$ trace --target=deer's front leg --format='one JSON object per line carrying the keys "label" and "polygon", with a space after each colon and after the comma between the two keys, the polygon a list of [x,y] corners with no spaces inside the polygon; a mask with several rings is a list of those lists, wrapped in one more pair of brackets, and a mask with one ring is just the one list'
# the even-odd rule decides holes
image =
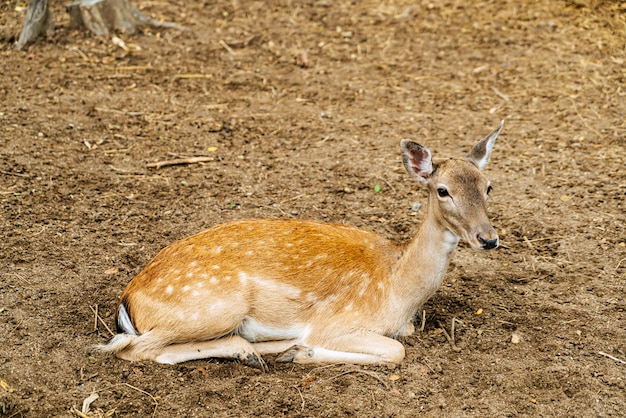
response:
{"label": "deer's front leg", "polygon": [[360,330],[352,333],[326,339],[323,345],[306,345],[306,342],[292,347],[281,355],[276,361],[280,362],[313,363],[340,363],[363,364],[398,364],[404,359],[405,353],[404,346],[396,340],[373,332]]}

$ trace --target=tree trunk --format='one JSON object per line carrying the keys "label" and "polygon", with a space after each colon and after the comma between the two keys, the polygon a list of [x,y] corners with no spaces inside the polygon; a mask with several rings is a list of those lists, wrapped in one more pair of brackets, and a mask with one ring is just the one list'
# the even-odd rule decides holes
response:
{"label": "tree trunk", "polygon": [[32,0],[29,4],[26,16],[24,27],[16,44],[16,48],[20,50],[27,44],[31,42],[43,32],[47,36],[53,35],[54,27],[54,22],[48,6],[48,0]]}

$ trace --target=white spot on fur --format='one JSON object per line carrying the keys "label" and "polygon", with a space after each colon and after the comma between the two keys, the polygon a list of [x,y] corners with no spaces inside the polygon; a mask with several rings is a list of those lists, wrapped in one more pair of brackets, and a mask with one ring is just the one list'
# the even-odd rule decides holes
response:
{"label": "white spot on fur", "polygon": [[193,313],[191,317],[191,318],[193,321],[197,321],[199,318],[199,314],[197,313]]}
{"label": "white spot on fur", "polygon": [[344,307],[344,311],[351,311],[353,308],[353,303],[352,303],[348,304],[348,305]]}
{"label": "white spot on fur", "polygon": [[198,262],[197,261],[193,261],[190,263],[190,267],[194,267],[197,266]]}
{"label": "white spot on fur", "polygon": [[219,280],[215,277],[211,277],[211,280],[210,278],[209,283],[213,285],[217,284]]}
{"label": "white spot on fur", "polygon": [[212,316],[218,316],[224,314],[224,313],[229,311],[229,303],[225,301],[221,300],[216,300],[209,308],[209,314]]}
{"label": "white spot on fur", "polygon": [[168,285],[165,290],[166,294],[172,294],[173,292],[173,287],[172,285]]}
{"label": "white spot on fur", "polygon": [[358,296],[361,297],[364,295],[367,289],[367,284],[363,283],[359,289]]}
{"label": "white spot on fur", "polygon": [[188,292],[190,290],[190,286],[186,285],[184,287],[183,285],[182,291],[184,292]]}
{"label": "white spot on fur", "polygon": [[191,272],[189,272],[185,275],[189,278],[193,277],[194,273],[193,275],[193,272],[189,271]]}
{"label": "white spot on fur", "polygon": [[219,254],[221,253],[223,249],[222,246],[218,246],[214,248],[213,247],[213,251],[215,254]]}
{"label": "white spot on fur", "polygon": [[211,267],[215,270],[221,269],[220,268],[220,266],[218,265],[214,265]]}
{"label": "white spot on fur", "polygon": [[251,256],[254,254],[254,251],[250,250],[246,252],[246,255]]}

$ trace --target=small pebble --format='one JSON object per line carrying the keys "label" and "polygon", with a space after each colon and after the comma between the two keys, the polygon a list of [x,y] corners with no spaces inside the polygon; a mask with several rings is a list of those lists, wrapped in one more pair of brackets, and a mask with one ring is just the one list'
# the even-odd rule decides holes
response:
{"label": "small pebble", "polygon": [[421,203],[416,202],[411,205],[411,211],[417,212],[421,209],[422,205]]}

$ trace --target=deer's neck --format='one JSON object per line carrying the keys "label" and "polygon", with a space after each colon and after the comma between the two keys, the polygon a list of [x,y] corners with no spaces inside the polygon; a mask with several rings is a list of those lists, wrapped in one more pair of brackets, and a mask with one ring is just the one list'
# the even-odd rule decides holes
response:
{"label": "deer's neck", "polygon": [[397,312],[401,315],[408,316],[407,320],[411,318],[415,313],[436,291],[440,287],[452,254],[459,241],[459,237],[444,226],[436,217],[429,204],[426,216],[419,228],[418,233],[406,248],[397,264],[392,276],[392,282],[395,304],[402,312]]}

